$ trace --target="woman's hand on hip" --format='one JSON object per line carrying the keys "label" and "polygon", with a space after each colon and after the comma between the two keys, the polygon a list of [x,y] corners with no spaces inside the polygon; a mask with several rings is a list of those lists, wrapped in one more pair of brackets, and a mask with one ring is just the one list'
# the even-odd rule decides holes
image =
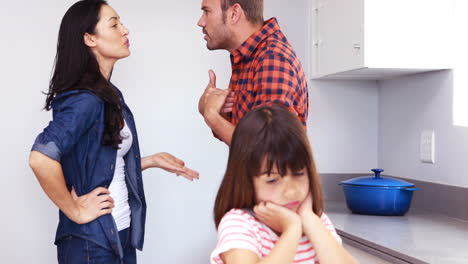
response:
{"label": "woman's hand on hip", "polygon": [[174,173],[178,176],[180,175],[192,181],[199,178],[199,174],[198,172],[186,167],[184,162],[176,157],[166,152],[154,154],[153,155],[142,158],[142,170],[149,168],[160,168],[169,172]]}
{"label": "woman's hand on hip", "polygon": [[85,224],[90,222],[103,215],[111,213],[114,206],[114,201],[110,195],[109,190],[103,187],[98,187],[87,194],[80,196],[77,195],[74,187],[71,192],[71,195],[75,205],[74,215],[68,217],[73,221],[78,224]]}
{"label": "woman's hand on hip", "polygon": [[277,232],[282,233],[288,230],[292,230],[294,229],[300,231],[302,234],[301,219],[297,213],[289,209],[279,205],[269,202],[262,202],[254,207],[254,211],[256,216],[260,221],[264,223],[272,229]]}

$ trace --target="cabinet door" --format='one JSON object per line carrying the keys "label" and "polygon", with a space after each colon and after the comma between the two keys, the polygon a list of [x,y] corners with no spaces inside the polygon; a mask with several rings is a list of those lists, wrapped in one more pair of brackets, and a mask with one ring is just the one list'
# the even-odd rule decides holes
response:
{"label": "cabinet door", "polygon": [[450,64],[451,50],[449,46],[452,42],[452,20],[453,0],[366,0],[364,8],[365,30],[365,66],[372,68],[401,68],[424,69],[438,69],[449,68]]}
{"label": "cabinet door", "polygon": [[313,4],[312,16],[313,16],[312,22],[317,24],[312,26],[312,33],[316,57],[312,60],[316,62],[311,65],[317,67],[313,71],[314,75],[324,75],[363,67],[364,61],[364,0],[315,0],[315,4]]}

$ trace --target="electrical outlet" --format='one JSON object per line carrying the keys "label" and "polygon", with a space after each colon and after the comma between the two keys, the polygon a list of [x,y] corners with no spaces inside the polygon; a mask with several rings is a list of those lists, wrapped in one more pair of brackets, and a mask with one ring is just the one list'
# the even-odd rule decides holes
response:
{"label": "electrical outlet", "polygon": [[420,144],[420,158],[421,162],[426,163],[434,164],[435,160],[435,134],[433,130],[425,130],[421,133]]}

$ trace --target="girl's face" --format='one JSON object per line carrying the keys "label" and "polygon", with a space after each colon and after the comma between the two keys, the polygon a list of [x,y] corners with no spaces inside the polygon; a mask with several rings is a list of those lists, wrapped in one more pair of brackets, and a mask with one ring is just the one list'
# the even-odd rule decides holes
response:
{"label": "girl's face", "polygon": [[275,166],[272,169],[271,174],[267,174],[265,168],[265,172],[258,176],[254,177],[253,182],[255,190],[256,198],[257,203],[265,201],[271,202],[285,207],[291,210],[296,211],[304,200],[305,200],[309,192],[309,179],[306,167],[297,172],[292,172],[288,170],[286,175],[281,176]]}
{"label": "girl's face", "polygon": [[96,26],[94,35],[89,35],[92,41],[88,44],[96,56],[99,61],[110,59],[114,61],[123,58],[128,57],[130,53],[128,36],[129,32],[127,28],[121,23],[119,16],[113,8],[107,5],[102,5],[99,13],[100,19]]}

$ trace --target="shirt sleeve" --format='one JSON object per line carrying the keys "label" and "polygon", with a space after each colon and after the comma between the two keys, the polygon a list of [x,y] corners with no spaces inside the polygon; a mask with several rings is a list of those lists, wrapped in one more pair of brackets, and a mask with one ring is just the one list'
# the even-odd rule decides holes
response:
{"label": "shirt sleeve", "polygon": [[307,102],[307,91],[302,91],[297,74],[289,60],[280,54],[272,52],[273,53],[268,53],[262,58],[260,58],[258,63],[255,68],[255,76],[253,82],[257,92],[255,98],[252,109],[277,103],[286,106],[290,111],[299,116],[304,114]]}
{"label": "shirt sleeve", "polygon": [[249,250],[261,257],[258,240],[256,238],[253,226],[249,223],[247,214],[243,214],[228,212],[222,219],[218,227],[218,241],[216,247],[211,254],[210,261],[211,259],[211,264],[220,264],[224,262],[222,260],[219,255],[232,249],[244,249]]}
{"label": "shirt sleeve", "polygon": [[102,110],[102,103],[95,95],[88,93],[80,93],[64,99],[57,108],[54,108],[54,115],[53,119],[43,131],[37,137],[33,145],[31,150],[37,151],[59,162],[62,156],[71,150],[85,132],[91,128],[94,122],[99,120],[99,115]]}
{"label": "shirt sleeve", "polygon": [[328,216],[324,213],[322,213],[321,219],[324,225],[331,233],[340,244],[342,244],[342,240],[340,236],[338,235],[334,226]]}

